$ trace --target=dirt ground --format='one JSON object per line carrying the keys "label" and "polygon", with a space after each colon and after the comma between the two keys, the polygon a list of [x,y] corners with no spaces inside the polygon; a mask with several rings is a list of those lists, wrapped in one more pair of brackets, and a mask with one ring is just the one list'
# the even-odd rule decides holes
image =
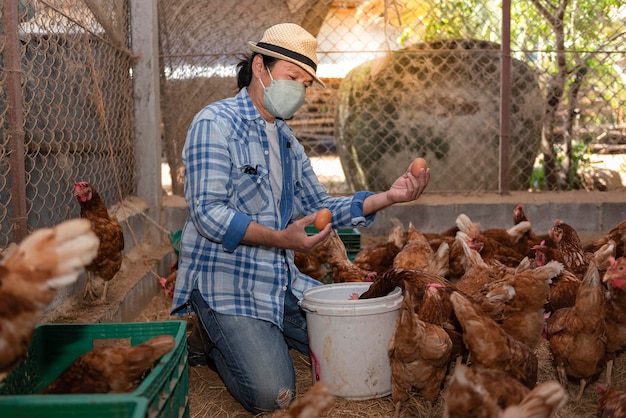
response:
{"label": "dirt ground", "polygon": [[[189,387],[190,417],[195,418],[241,418],[254,416],[243,409],[228,392],[216,372],[206,367],[189,368]],[[336,398],[332,408],[322,417],[361,417],[378,418],[393,416],[394,408],[391,396],[381,398],[359,401]],[[606,383],[606,373],[602,372],[595,381],[589,383],[580,402],[574,401],[579,389],[579,381],[569,381],[567,388],[570,399],[555,417],[562,418],[583,418],[597,416],[597,400],[596,385]],[[404,418],[413,417],[441,417],[443,412],[443,396],[447,384],[444,384],[440,397],[431,410],[427,410],[424,401],[418,394],[414,394],[402,407],[400,416]],[[181,318],[169,316],[170,299],[166,296],[159,294],[137,319],[139,321],[151,321]],[[294,350],[292,355],[297,375],[297,391],[300,396],[313,385],[309,358]],[[539,374],[538,383],[550,380],[556,380],[556,373],[546,340],[535,349],[539,360]],[[626,355],[616,360],[613,372],[613,386],[621,390],[626,390]],[[363,247],[384,237],[371,237],[364,236]],[[257,415],[272,418],[280,416],[278,413]],[[451,365],[446,382],[454,371]]]}

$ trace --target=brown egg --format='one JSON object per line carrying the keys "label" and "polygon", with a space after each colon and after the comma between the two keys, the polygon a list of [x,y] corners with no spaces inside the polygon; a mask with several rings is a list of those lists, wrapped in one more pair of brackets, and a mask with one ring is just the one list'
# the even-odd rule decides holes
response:
{"label": "brown egg", "polygon": [[419,173],[422,168],[426,170],[428,166],[426,162],[423,158],[419,157],[414,159],[411,165],[410,169],[411,173],[414,177],[418,177]]}
{"label": "brown egg", "polygon": [[331,212],[328,208],[323,208],[317,212],[316,217],[314,223],[315,228],[321,231],[327,224],[331,222],[332,216]]}

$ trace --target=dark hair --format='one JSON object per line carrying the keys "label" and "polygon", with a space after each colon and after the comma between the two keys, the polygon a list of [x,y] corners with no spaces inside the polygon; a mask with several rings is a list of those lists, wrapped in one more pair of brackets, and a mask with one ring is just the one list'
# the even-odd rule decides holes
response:
{"label": "dark hair", "polygon": [[238,89],[240,90],[245,87],[249,86],[252,79],[253,74],[252,69],[252,61],[256,55],[261,55],[265,66],[270,69],[273,67],[275,62],[279,59],[255,52],[241,60],[237,65],[237,79]]}

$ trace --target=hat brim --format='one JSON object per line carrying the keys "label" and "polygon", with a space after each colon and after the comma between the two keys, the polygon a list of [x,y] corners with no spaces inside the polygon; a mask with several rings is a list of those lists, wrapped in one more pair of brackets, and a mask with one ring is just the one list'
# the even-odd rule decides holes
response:
{"label": "hat brim", "polygon": [[314,81],[323,87],[325,87],[325,85],[319,78],[316,74],[316,71],[310,66],[301,62],[296,59],[287,56],[274,51],[269,50],[258,46],[256,42],[249,41],[248,45],[251,50],[260,54],[273,57],[279,59],[290,62],[300,67],[313,77]]}

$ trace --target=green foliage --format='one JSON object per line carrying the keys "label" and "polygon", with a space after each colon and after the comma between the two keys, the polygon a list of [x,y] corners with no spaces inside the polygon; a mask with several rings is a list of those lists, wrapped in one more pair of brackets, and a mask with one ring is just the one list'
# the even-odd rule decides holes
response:
{"label": "green foliage", "polygon": [[[571,163],[568,174],[568,184],[570,189],[579,189],[581,186],[581,180],[578,174],[583,168],[587,168],[590,166],[591,158],[590,148],[582,141],[572,141]],[[565,157],[562,147],[556,147],[560,150],[557,156],[557,161],[562,164]]]}
{"label": "green foliage", "polygon": [[455,38],[466,38],[486,40],[500,42],[500,13],[496,12],[501,8],[501,2],[497,0],[470,0],[442,1],[432,0],[413,4],[407,3],[406,10],[401,17],[404,24],[403,32],[398,41],[399,45],[406,46],[419,42]]}
{"label": "green foliage", "polygon": [[[572,155],[571,166],[569,170],[570,185],[570,189],[579,189],[581,182],[578,173],[585,168],[590,167],[591,159],[591,150],[588,144],[584,141],[573,141],[572,146]],[[534,166],[529,183],[529,189],[533,191],[544,191],[548,190],[544,173],[543,157],[537,158],[537,165]],[[562,164],[565,159],[565,153],[562,145],[555,146],[557,163]]]}
{"label": "green foliage", "polygon": [[[619,109],[626,98],[626,91],[623,80],[623,71],[617,63],[624,59],[623,48],[626,37],[626,4],[621,0],[579,0],[567,7],[563,20],[565,41],[565,56],[569,72],[582,63],[588,66],[585,91],[593,93],[603,92],[602,99],[611,109]],[[408,0],[399,20],[403,31],[397,42],[403,47],[419,42],[455,38],[470,38],[501,42],[501,0],[461,0],[449,1],[429,0],[419,3]],[[554,27],[539,10],[537,4],[553,12],[560,2],[541,0],[523,0],[511,2],[511,36],[513,57],[528,63],[541,75],[546,85],[557,72],[557,48]],[[589,122],[608,123],[601,120]]]}
{"label": "green foliage", "polygon": [[544,173],[543,159],[539,159],[539,166],[535,166],[532,171],[529,188],[532,191],[538,191],[547,190],[547,186]]}

